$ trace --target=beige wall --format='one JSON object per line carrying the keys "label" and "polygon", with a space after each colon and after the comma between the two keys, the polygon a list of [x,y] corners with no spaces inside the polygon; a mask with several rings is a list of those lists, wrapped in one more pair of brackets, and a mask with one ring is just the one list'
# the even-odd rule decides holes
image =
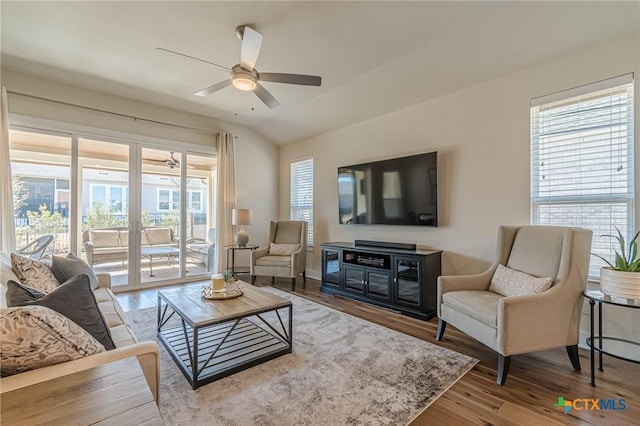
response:
{"label": "beige wall", "polygon": [[[527,224],[530,220],[530,178],[529,99],[542,95],[638,70],[638,40],[635,36],[622,39],[533,68],[490,81],[393,113],[282,147],[280,151],[280,218],[287,218],[289,209],[289,162],[295,158],[310,155],[314,157],[315,175],[314,223],[316,231],[316,243],[362,239],[408,242],[444,250],[443,269],[444,274],[472,273],[482,270],[493,257],[498,225],[503,224]],[[366,226],[338,225],[337,208],[337,170],[339,166],[424,152],[439,151],[439,181],[440,227]],[[320,271],[320,252],[317,246],[309,266],[315,271]]]}
{"label": "beige wall", "polygon": [[[276,146],[249,128],[213,119],[209,117],[189,113],[54,81],[9,70],[2,70],[2,84],[10,92],[17,92],[129,115],[201,129],[209,132],[198,132],[105,114],[9,94],[9,111],[14,122],[28,122],[31,116],[41,121],[67,123],[74,128],[86,129],[99,134],[108,134],[128,139],[141,137],[144,141],[173,142],[186,143],[204,152],[215,152],[215,133],[221,131],[231,132],[236,136],[237,202],[239,207],[253,208],[255,224],[267,223],[277,216],[277,175],[278,155]],[[266,241],[268,237],[268,226],[249,226],[248,231],[254,241]],[[237,264],[248,265],[248,257],[240,255]]]}
{"label": "beige wall", "polygon": [[[539,96],[631,72],[636,72],[636,123],[640,123],[640,42],[638,33],[531,68],[468,88],[397,112],[282,147],[280,151],[280,218],[287,218],[289,209],[289,163],[293,158],[313,155],[315,168],[314,219],[316,247],[309,262],[310,276],[320,276],[320,243],[332,241],[352,242],[356,239],[408,242],[443,250],[443,274],[475,273],[483,270],[493,257],[498,226],[502,224],[518,225],[530,223],[530,145],[529,100]],[[337,170],[339,166],[435,150],[439,152],[439,179],[440,227],[362,226],[338,225],[337,208]],[[604,309],[607,332],[640,340],[638,316],[632,321],[629,316],[636,313],[616,313],[608,307]],[[636,156],[640,154],[639,131],[635,133]],[[636,228],[640,222],[637,196],[636,201]],[[636,179],[640,179],[640,169],[636,160]],[[583,332],[587,330],[588,321],[583,321]]]}

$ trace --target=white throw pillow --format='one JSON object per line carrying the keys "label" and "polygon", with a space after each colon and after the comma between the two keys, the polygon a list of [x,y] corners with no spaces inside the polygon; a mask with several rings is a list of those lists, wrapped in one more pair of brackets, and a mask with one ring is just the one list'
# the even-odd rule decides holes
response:
{"label": "white throw pillow", "polygon": [[270,243],[269,254],[272,255],[285,256],[289,256],[300,249],[300,244],[288,244],[284,243],[282,244]]}
{"label": "white throw pillow", "polygon": [[77,359],[105,351],[104,347],[86,331],[69,319],[53,310],[42,306],[26,306],[0,309],[0,357],[1,373],[2,377]]}
{"label": "white throw pillow", "polygon": [[17,278],[25,285],[34,288],[43,292],[48,293],[59,287],[60,283],[50,268],[46,263],[13,253],[11,253],[12,269]]}
{"label": "white throw pillow", "polygon": [[517,296],[537,294],[542,293],[550,288],[553,282],[553,278],[549,277],[542,278],[538,278],[525,273],[508,268],[499,264],[492,278],[489,290],[504,296]]}

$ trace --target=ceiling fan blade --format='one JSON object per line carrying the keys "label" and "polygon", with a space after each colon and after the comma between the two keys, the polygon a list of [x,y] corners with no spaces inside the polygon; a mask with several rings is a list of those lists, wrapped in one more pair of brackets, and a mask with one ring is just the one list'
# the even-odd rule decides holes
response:
{"label": "ceiling fan blade", "polygon": [[215,84],[193,94],[197,96],[203,96],[201,97],[207,96],[228,86],[231,85],[231,79],[229,79]]}
{"label": "ceiling fan blade", "polygon": [[276,109],[280,104],[263,86],[258,83],[255,87],[254,92],[262,102],[266,104],[270,109]]}
{"label": "ceiling fan blade", "polygon": [[260,52],[263,38],[263,35],[252,28],[248,26],[245,26],[242,38],[242,43],[240,59],[240,64],[242,68],[250,71],[254,68]]}
{"label": "ceiling fan blade", "polygon": [[278,73],[259,73],[259,80],[264,81],[280,83],[301,85],[316,86],[321,86],[321,77],[317,76],[305,75],[294,74]]}
{"label": "ceiling fan blade", "polygon": [[157,47],[156,50],[166,53],[177,55],[183,58],[193,61],[204,63],[218,67],[227,71],[230,71],[230,69],[224,66],[205,60],[195,57],[167,49],[159,47]]}

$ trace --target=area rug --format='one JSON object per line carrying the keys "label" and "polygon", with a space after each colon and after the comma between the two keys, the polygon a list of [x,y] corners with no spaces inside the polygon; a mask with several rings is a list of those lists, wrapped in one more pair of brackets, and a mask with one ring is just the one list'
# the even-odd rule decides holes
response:
{"label": "area rug", "polygon": [[[273,288],[262,288],[291,300],[293,305],[293,352],[193,390],[164,347],[160,343],[161,371],[160,412],[168,425],[336,425],[406,425],[414,419],[477,363],[475,359],[369,322],[308,300]],[[156,308],[150,308],[126,314],[140,340],[155,340]]]}

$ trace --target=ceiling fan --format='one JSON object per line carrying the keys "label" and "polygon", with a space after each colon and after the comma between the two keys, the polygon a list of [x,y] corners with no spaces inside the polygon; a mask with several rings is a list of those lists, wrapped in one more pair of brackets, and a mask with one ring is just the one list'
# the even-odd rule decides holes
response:
{"label": "ceiling fan", "polygon": [[196,96],[207,96],[228,86],[232,85],[239,90],[246,91],[253,91],[259,99],[271,109],[278,107],[279,103],[259,82],[269,82],[313,86],[321,86],[321,77],[317,76],[280,73],[260,73],[254,68],[259,55],[264,35],[247,25],[241,25],[236,28],[236,33],[242,42],[240,57],[240,63],[230,68],[195,57],[160,47],[155,49],[168,53],[174,54],[184,58],[212,65],[229,71],[230,78],[205,88],[195,93]]}
{"label": "ceiling fan", "polygon": [[144,158],[145,161],[150,162],[158,163],[166,165],[168,168],[173,169],[176,167],[179,167],[180,163],[174,156],[174,152],[170,152],[170,158],[168,158],[164,160],[150,159]]}

